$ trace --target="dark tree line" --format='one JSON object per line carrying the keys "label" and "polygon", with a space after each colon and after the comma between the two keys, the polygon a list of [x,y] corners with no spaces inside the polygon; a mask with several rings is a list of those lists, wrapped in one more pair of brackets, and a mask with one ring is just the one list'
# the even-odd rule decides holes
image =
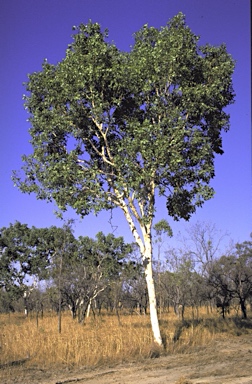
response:
{"label": "dark tree line", "polygon": [[[52,309],[59,313],[62,309],[71,311],[73,319],[77,318],[79,322],[84,322],[91,312],[95,315],[100,313],[102,309],[119,314],[122,309],[130,313],[146,314],[148,306],[148,292],[137,244],[127,244],[122,237],[116,237],[112,234],[106,235],[99,231],[94,239],[81,236],[76,239],[70,222],[61,227],[37,228],[16,222],[8,227],[0,228],[0,312],[8,312],[17,310],[34,311],[43,311],[43,309]],[[239,306],[243,318],[247,318],[247,305],[252,302],[252,240],[237,244],[229,254],[213,258],[214,245],[208,239],[198,252],[178,250],[172,250],[167,253],[165,262],[154,264],[154,276],[156,287],[158,308],[160,312],[173,309],[178,316],[183,318],[186,307],[191,307],[193,317],[197,315],[197,310],[202,305],[208,305],[210,309],[216,306],[224,318],[231,305]]]}

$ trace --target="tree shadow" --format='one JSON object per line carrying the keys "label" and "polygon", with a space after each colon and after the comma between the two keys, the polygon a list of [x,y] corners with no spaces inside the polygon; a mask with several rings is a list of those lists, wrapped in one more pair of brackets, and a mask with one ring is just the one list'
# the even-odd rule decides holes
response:
{"label": "tree shadow", "polygon": [[234,318],[232,318],[232,320],[236,327],[240,329],[244,329],[249,330],[247,329],[252,329],[252,319],[244,319],[236,317]]}
{"label": "tree shadow", "polygon": [[179,322],[178,323],[175,329],[173,338],[173,342],[175,343],[179,340],[182,333],[184,329],[188,329],[188,328],[192,327],[196,328],[199,324],[202,324],[203,320],[199,319],[193,319],[191,320],[183,320]]}
{"label": "tree shadow", "polygon": [[236,317],[232,318],[225,319],[221,318],[215,318],[217,319],[211,318],[203,319],[185,320],[178,322],[174,332],[173,341],[174,343],[178,342],[181,336],[182,332],[186,329],[193,328],[195,329],[200,326],[202,329],[206,329],[210,332],[214,334],[219,333],[227,333],[233,335],[239,336],[243,334],[247,334],[252,328],[252,319],[244,319]]}

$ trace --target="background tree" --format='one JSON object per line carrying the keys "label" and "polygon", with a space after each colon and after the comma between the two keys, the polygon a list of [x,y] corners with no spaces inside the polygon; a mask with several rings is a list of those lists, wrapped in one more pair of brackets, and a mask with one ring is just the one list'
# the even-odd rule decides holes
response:
{"label": "background tree", "polygon": [[181,250],[180,251],[173,249],[166,252],[166,271],[162,277],[162,285],[165,290],[177,316],[184,318],[184,311],[186,306],[192,306],[195,299],[193,296],[194,294],[194,286],[197,285],[197,275],[194,271],[194,263],[188,254],[183,254]]}
{"label": "background tree", "polygon": [[138,264],[134,272],[138,271],[137,275],[135,273],[128,277],[123,286],[122,299],[123,304],[124,308],[128,308],[131,314],[134,312],[140,315],[147,314],[148,300],[148,293],[146,283],[144,276],[143,269]]}
{"label": "background tree", "polygon": [[47,236],[47,229],[40,229],[33,227],[29,228],[28,225],[17,222],[14,224],[10,224],[10,226],[1,228],[0,233],[0,286],[4,287],[7,291],[12,290],[18,292],[22,295],[26,287],[27,283],[31,284],[34,278],[42,279],[47,277],[47,269],[49,265],[49,260],[51,249],[45,246],[45,240]]}
{"label": "background tree", "polygon": [[234,260],[232,256],[227,257],[223,256],[216,260],[212,265],[207,281],[208,285],[213,288],[213,296],[218,309],[220,308],[223,319],[226,313],[229,309],[231,302],[234,297],[234,285],[233,287],[231,276],[234,265]]}
{"label": "background tree", "polygon": [[[15,312],[14,303],[16,297],[15,296],[15,292],[11,291],[6,291],[4,287],[0,288],[0,313],[6,313]],[[19,297],[19,296],[20,295],[16,296]]]}
{"label": "background tree", "polygon": [[107,287],[111,286],[118,280],[123,268],[124,258],[130,254],[131,250],[131,245],[124,242],[122,237],[117,238],[112,234],[105,235],[100,231],[94,240],[88,237],[79,237],[76,241],[77,248],[74,256],[69,257],[65,259],[61,276],[61,292],[65,302],[71,309],[74,319],[79,312],[79,321],[82,322],[88,317],[93,303],[100,293],[104,291]]}
{"label": "background tree", "polygon": [[[197,222],[186,230],[186,235],[182,237],[182,248],[178,251],[186,257],[191,259],[194,263],[195,277],[199,284],[193,285],[194,289],[197,285],[198,297],[196,301],[202,301],[209,304],[211,310],[212,310],[212,306],[216,304],[216,283],[212,278],[214,274],[211,268],[214,268],[215,273],[217,267],[219,258],[223,253],[222,245],[224,240],[228,235],[217,229],[216,225],[214,223],[206,222]],[[220,286],[218,289],[219,293],[217,297],[219,297],[218,301],[221,309],[225,302],[225,311],[226,309],[226,299],[230,304],[231,297],[224,299],[224,292],[220,292]],[[231,248],[225,250],[226,254],[231,253]]]}
{"label": "background tree", "polygon": [[252,233],[251,236],[251,240],[236,244],[235,254],[237,258],[234,262],[234,267],[232,276],[232,280],[235,288],[235,293],[239,300],[243,318],[247,319],[247,313],[246,304],[249,298],[252,294]]}
{"label": "background tree", "polygon": [[63,299],[62,296],[63,278],[64,272],[68,269],[68,265],[71,264],[72,260],[75,256],[76,248],[76,242],[73,234],[72,227],[72,222],[70,221],[66,223],[65,222],[62,228],[52,227],[49,229],[49,233],[51,242],[53,249],[53,253],[51,257],[51,277],[56,281],[56,285],[58,289],[58,330],[61,334],[61,317],[62,303]]}
{"label": "background tree", "polygon": [[214,263],[208,279],[208,284],[214,287],[214,292],[217,306],[221,308],[223,318],[225,315],[225,311],[230,305],[233,299],[238,300],[241,310],[243,318],[247,318],[247,313],[246,304],[252,293],[252,241],[246,241],[236,245],[231,255],[223,256]]}
{"label": "background tree", "polygon": [[[164,301],[162,295],[161,280],[160,275],[161,277],[161,249],[165,242],[165,237],[169,236],[170,237],[174,236],[173,235],[172,230],[170,226],[166,220],[162,219],[157,223],[153,226],[154,232],[154,242],[157,246],[157,255],[156,276],[157,274],[156,283],[157,300],[158,304],[160,314],[161,313],[162,303]],[[155,266],[154,264],[154,268],[155,270]]]}
{"label": "background tree", "polygon": [[62,262],[63,253],[66,260],[66,255],[69,262],[73,253],[73,248],[75,240],[70,227],[66,225],[62,228],[53,227],[45,228],[28,227],[27,225],[17,222],[11,225],[7,228],[2,228],[0,234],[0,286],[14,299],[23,298],[25,309],[32,308],[32,303],[30,296],[32,289],[32,283],[57,277],[60,278],[59,267]]}
{"label": "background tree", "polygon": [[30,266],[31,254],[29,244],[28,246],[30,232],[28,226],[17,222],[13,225],[11,224],[9,228],[1,227],[0,248],[1,246],[0,269],[0,281],[1,287],[3,287],[8,291],[11,289],[21,289],[22,285],[24,285],[27,278],[27,273],[30,272]]}
{"label": "background tree", "polygon": [[218,47],[198,45],[198,39],[186,25],[183,14],[178,14],[164,28],[158,29],[145,25],[135,36],[135,43],[130,53],[119,51],[114,45],[107,42],[107,31],[103,33],[97,23],[79,26],[64,59],[55,66],[44,61],[42,71],[29,75],[25,105],[30,115],[32,144],[34,151],[31,155],[23,157],[25,177],[15,174],[15,182],[23,192],[34,192],[39,199],[55,200],[61,210],[70,206],[81,216],[120,206],[125,216],[142,256],[148,290],[151,321],[155,343],[162,344],[158,321],[152,267],[152,228],[157,193],[167,198],[166,204],[169,215],[176,220],[183,218],[188,220],[193,212],[214,194],[208,183],[214,175],[214,155],[223,153],[221,132],[228,129],[229,117],[223,109],[232,102],[234,97],[231,80],[234,64],[224,45]]}
{"label": "background tree", "polygon": [[[139,250],[137,245],[133,243],[130,246],[130,253],[124,257],[119,273],[112,281],[109,286],[101,295],[104,303],[111,311],[115,310],[120,324],[120,310],[125,309],[132,308],[137,306],[140,310],[141,303],[136,303],[136,301],[132,294],[134,290],[133,285],[134,287],[135,282],[144,279],[143,268],[139,259]],[[146,282],[145,284],[145,294],[146,292]],[[137,259],[134,255],[138,254]],[[140,291],[137,295],[141,296]]]}
{"label": "background tree", "polygon": [[184,252],[189,254],[192,259],[194,260],[196,269],[206,276],[210,273],[212,265],[221,255],[223,251],[221,248],[223,240],[229,235],[217,229],[215,224],[208,222],[198,222],[193,225],[186,231],[186,235],[183,239],[183,246]]}

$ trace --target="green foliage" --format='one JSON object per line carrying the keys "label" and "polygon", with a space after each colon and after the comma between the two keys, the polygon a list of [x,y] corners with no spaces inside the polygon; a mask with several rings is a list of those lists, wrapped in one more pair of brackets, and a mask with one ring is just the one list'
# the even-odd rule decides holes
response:
{"label": "green foliage", "polygon": [[165,272],[161,274],[161,282],[162,288],[166,291],[168,296],[170,300],[173,304],[177,312],[178,305],[194,305],[199,303],[201,298],[201,294],[199,288],[203,282],[199,274],[195,271],[195,267],[193,259],[186,254],[181,251],[173,249],[168,252],[167,251],[166,268]]}
{"label": "green foliage", "polygon": [[155,231],[157,236],[162,236],[160,235],[165,234],[172,238],[173,235],[172,230],[170,226],[166,220],[162,219],[157,223],[153,226],[153,227]]}
{"label": "green foliage", "polygon": [[[17,291],[21,292],[27,283],[31,282],[31,278],[35,276],[39,280],[48,278],[54,265],[57,261],[59,255],[64,249],[66,236],[68,235],[68,244],[74,244],[74,238],[70,230],[65,228],[58,228],[53,226],[49,228],[39,228],[33,227],[29,228],[28,225],[17,222],[11,225],[7,228],[4,227],[0,229],[0,287],[4,287],[7,290]],[[72,254],[68,254],[68,261]]]}
{"label": "green foliage", "polygon": [[116,238],[113,234],[104,235],[101,231],[96,235],[96,239],[92,239],[88,237],[79,237],[78,242],[79,245],[78,250],[78,258],[77,263],[83,266],[87,269],[89,275],[102,275],[103,279],[108,280],[109,278],[116,279],[121,271],[123,266],[125,257],[130,255],[132,249],[131,245],[125,243],[123,237]]}
{"label": "green foliage", "polygon": [[33,154],[23,157],[24,164],[23,169],[25,176],[16,173],[14,179],[21,191],[36,194],[38,199],[55,200],[59,208],[63,210],[70,206],[79,214],[83,216],[90,213],[119,206],[136,218],[140,225],[151,224],[155,209],[155,190],[167,198],[168,213],[175,219],[183,218],[188,220],[197,207],[214,195],[209,183],[214,174],[214,154],[222,154],[221,131],[229,128],[229,117],[223,109],[234,100],[231,77],[235,64],[223,45],[219,47],[198,45],[198,39],[186,25],[183,14],[178,14],[164,27],[158,29],[145,25],[135,36],[135,43],[130,53],[119,51],[116,46],[107,42],[107,30],[103,34],[98,23],[76,26],[72,44],[68,46],[65,58],[55,65],[44,62],[41,71],[30,74],[24,104],[30,115],[30,130]]}
{"label": "green foliage", "polygon": [[[58,288],[64,303],[68,305],[71,309],[73,317],[76,317],[77,311],[79,314],[79,321],[83,321],[88,307],[97,296],[106,289],[114,284],[119,280],[120,276],[127,264],[124,259],[131,253],[132,248],[130,244],[126,244],[121,236],[117,238],[112,234],[105,235],[99,231],[95,239],[81,236],[72,243],[70,243],[63,253],[60,259],[60,263],[54,264],[53,282]],[[71,248],[75,252],[68,252]]]}
{"label": "green foliage", "polygon": [[231,299],[235,298],[239,301],[244,318],[246,318],[246,303],[248,299],[252,294],[252,241],[247,241],[236,245],[232,255],[224,256],[214,262],[209,275],[208,284],[215,288],[215,296],[225,303],[225,302],[230,303]]}
{"label": "green foliage", "polygon": [[18,290],[26,281],[29,274],[35,274],[39,272],[39,268],[43,268],[46,266],[40,254],[35,251],[38,246],[38,240],[35,235],[36,229],[34,228],[30,228],[25,224],[21,224],[20,222],[16,222],[13,226],[12,223],[8,228],[2,227],[0,233],[1,233],[0,242],[0,281],[1,287],[3,287],[7,290]]}
{"label": "green foliage", "polygon": [[21,296],[34,277],[39,280],[45,280],[57,287],[65,303],[76,306],[83,300],[89,302],[100,292],[117,281],[123,273],[124,275],[131,274],[132,267],[128,260],[133,248],[130,244],[125,243],[123,237],[116,238],[113,234],[104,235],[101,231],[97,234],[95,239],[84,237],[74,238],[71,223],[65,223],[62,228],[55,227],[45,228],[29,228],[26,224],[16,223],[0,230],[0,288],[1,296],[7,304],[7,299],[11,302]]}

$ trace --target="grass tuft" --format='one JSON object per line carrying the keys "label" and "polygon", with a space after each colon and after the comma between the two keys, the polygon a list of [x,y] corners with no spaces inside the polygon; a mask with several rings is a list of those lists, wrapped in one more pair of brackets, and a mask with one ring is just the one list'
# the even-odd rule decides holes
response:
{"label": "grass tuft", "polygon": [[190,380],[185,378],[186,377],[181,377],[180,379],[179,377],[179,381],[178,379],[175,384],[193,384],[191,380],[190,382]]}

